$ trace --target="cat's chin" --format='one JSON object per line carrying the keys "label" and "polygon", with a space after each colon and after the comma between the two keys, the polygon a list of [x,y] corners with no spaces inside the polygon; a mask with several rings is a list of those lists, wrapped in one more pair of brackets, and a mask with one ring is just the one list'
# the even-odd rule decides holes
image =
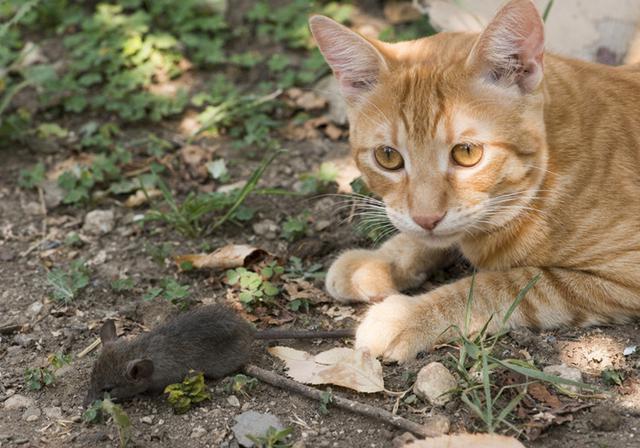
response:
{"label": "cat's chin", "polygon": [[436,233],[421,231],[419,232],[412,231],[408,232],[411,236],[421,239],[426,245],[436,248],[447,248],[452,246],[459,242],[464,234],[464,232],[452,233],[451,234],[439,235]]}

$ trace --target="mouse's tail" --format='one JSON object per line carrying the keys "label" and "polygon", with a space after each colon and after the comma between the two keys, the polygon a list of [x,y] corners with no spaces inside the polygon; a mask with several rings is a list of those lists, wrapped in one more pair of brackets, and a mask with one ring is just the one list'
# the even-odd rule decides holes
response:
{"label": "mouse's tail", "polygon": [[277,339],[325,339],[348,338],[353,338],[355,335],[355,329],[340,329],[323,331],[303,330],[275,329],[266,329],[268,330],[257,331],[255,337],[258,339],[272,340]]}

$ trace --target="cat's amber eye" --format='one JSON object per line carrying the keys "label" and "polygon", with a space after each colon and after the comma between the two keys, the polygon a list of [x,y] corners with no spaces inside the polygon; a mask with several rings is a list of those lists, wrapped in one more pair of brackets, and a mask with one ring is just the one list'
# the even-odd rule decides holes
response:
{"label": "cat's amber eye", "polygon": [[481,145],[465,144],[458,144],[454,146],[451,152],[451,156],[454,162],[459,165],[463,167],[471,167],[477,164],[481,160],[483,153],[483,149]]}
{"label": "cat's amber eye", "polygon": [[393,171],[398,170],[404,167],[404,160],[401,154],[396,150],[388,146],[378,146],[374,151],[374,156],[378,164],[384,169]]}

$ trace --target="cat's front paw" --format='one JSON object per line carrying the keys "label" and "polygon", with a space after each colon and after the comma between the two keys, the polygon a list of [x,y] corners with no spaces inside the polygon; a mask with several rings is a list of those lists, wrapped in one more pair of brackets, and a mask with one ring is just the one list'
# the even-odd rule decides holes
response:
{"label": "cat's front paw", "polygon": [[367,348],[374,357],[382,356],[387,361],[404,362],[415,358],[418,353],[428,347],[433,341],[428,340],[426,329],[427,323],[423,320],[424,316],[420,316],[420,306],[417,298],[396,294],[375,305],[371,306],[356,333],[356,348]]}
{"label": "cat's front paw", "polygon": [[350,250],[340,255],[331,266],[327,274],[325,284],[328,293],[335,299],[342,302],[374,302],[379,301],[392,294],[398,293],[392,277],[392,266],[385,260],[377,258],[374,251],[360,250]]}

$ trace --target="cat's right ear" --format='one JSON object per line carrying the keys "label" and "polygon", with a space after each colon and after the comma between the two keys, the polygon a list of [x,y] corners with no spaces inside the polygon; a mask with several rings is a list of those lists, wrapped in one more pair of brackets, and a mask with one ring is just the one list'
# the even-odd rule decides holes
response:
{"label": "cat's right ear", "polygon": [[103,325],[100,331],[100,338],[103,346],[110,342],[114,342],[117,338],[116,329],[115,324],[113,320],[109,319]]}
{"label": "cat's right ear", "polygon": [[309,23],[311,31],[323,56],[331,68],[339,84],[344,97],[349,101],[354,100],[371,90],[376,84],[382,71],[388,69],[385,59],[373,44],[357,33],[327,17],[318,15],[310,17]]}

